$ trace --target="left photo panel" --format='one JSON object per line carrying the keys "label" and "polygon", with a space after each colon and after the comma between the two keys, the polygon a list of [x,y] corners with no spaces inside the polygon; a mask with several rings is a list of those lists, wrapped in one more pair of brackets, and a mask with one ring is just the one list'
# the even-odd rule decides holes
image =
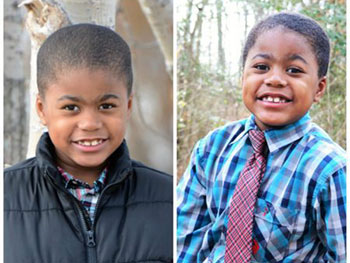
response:
{"label": "left photo panel", "polygon": [[42,0],[30,0],[26,1],[4,0],[4,7],[4,166],[4,263],[29,262],[173,262],[173,168],[173,92],[173,1],[117,0],[106,1]]}

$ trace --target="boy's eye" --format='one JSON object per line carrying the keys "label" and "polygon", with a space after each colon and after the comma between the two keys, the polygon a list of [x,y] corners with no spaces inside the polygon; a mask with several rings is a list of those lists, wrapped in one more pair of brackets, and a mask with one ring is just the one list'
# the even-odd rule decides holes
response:
{"label": "boy's eye", "polygon": [[270,68],[266,65],[264,64],[258,64],[253,67],[256,69],[262,71],[266,71]]}
{"label": "boy's eye", "polygon": [[301,69],[293,67],[289,68],[285,71],[288,73],[295,74],[299,73],[303,73],[303,71]]}
{"label": "boy's eye", "polygon": [[63,107],[64,110],[78,112],[79,111],[79,107],[75,105],[67,105]]}
{"label": "boy's eye", "polygon": [[101,110],[104,110],[111,109],[115,107],[116,107],[116,105],[107,103],[105,103],[99,106],[100,111]]}

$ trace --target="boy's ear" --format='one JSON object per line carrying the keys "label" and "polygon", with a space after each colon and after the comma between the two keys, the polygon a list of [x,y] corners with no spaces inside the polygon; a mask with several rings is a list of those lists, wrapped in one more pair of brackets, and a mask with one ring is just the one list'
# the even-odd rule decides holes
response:
{"label": "boy's ear", "polygon": [[133,92],[129,95],[127,105],[127,118],[129,119],[131,115],[133,102],[134,93]]}
{"label": "boy's ear", "polygon": [[37,113],[40,119],[42,124],[45,125],[46,125],[46,121],[44,109],[44,104],[43,100],[39,94],[37,94],[36,99],[36,107]]}
{"label": "boy's ear", "polygon": [[327,83],[327,79],[325,75],[324,77],[320,78],[318,85],[318,88],[314,97],[314,102],[319,102],[323,95],[324,95],[326,89]]}

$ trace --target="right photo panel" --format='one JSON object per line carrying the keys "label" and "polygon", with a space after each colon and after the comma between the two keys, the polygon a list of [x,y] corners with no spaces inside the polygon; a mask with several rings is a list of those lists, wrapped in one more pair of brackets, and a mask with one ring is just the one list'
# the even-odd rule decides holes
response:
{"label": "right photo panel", "polygon": [[346,1],[310,1],[294,0],[272,1],[230,0],[175,1],[177,28],[177,183],[176,191],[177,221],[177,263],[198,262],[224,263],[235,262],[346,262],[346,22]]}

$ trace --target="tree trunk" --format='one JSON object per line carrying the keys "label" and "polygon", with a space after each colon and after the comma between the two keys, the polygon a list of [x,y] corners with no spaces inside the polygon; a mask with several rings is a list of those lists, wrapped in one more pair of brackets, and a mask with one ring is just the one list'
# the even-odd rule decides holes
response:
{"label": "tree trunk", "polygon": [[23,13],[18,7],[17,1],[8,1],[4,1],[4,98],[4,112],[9,113],[4,115],[4,149],[6,149],[4,156],[4,161],[5,165],[13,164],[25,159],[27,147],[27,137],[28,113],[26,109],[29,102],[28,97],[28,90],[26,86],[28,80],[25,76],[25,65],[24,61],[26,56],[26,46],[29,42],[29,37],[25,32],[22,25]]}
{"label": "tree trunk", "polygon": [[173,0],[139,0],[140,5],[148,21],[164,55],[167,68],[170,78],[172,78],[173,66],[173,37],[168,37],[173,35]]}
{"label": "tree trunk", "polygon": [[80,23],[89,23],[96,24],[108,27],[115,30],[115,15],[119,0],[61,0],[63,9],[67,12],[68,15],[73,24]]}
{"label": "tree trunk", "polygon": [[39,117],[36,115],[35,102],[37,93],[36,72],[36,61],[39,48],[48,36],[63,26],[69,24],[69,20],[61,8],[58,7],[44,1],[38,0],[28,0],[21,3],[20,6],[25,6],[28,12],[28,15],[26,19],[26,27],[30,35],[31,41],[31,55],[30,86],[30,107],[29,130],[28,148],[27,153],[27,158],[34,157],[36,146],[39,139],[45,129],[40,123]]}
{"label": "tree trunk", "polygon": [[217,0],[216,2],[217,16],[217,21],[218,39],[218,69],[223,73],[225,70],[225,55],[223,46],[222,21],[222,17],[223,13],[222,10],[222,6],[223,4],[221,0]]}
{"label": "tree trunk", "polygon": [[[173,161],[172,152],[173,138],[172,134],[173,128],[173,97],[172,81],[166,69],[165,60],[159,44],[138,1],[122,0],[120,3],[117,14],[116,30],[125,40],[129,45],[131,50],[133,63],[134,81],[133,89],[135,94],[134,97],[132,117],[129,122],[126,137],[131,156],[135,159],[140,161],[154,168],[170,173],[173,171]],[[166,37],[172,40],[172,33]]]}

